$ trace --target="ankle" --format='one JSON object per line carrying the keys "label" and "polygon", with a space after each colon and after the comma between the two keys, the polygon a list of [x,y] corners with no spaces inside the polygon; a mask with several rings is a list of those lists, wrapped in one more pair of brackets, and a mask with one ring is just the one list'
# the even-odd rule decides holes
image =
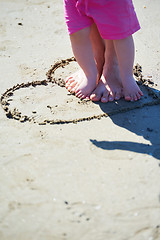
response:
{"label": "ankle", "polygon": [[128,73],[122,75],[123,82],[126,82],[135,80],[133,74],[126,74]]}
{"label": "ankle", "polygon": [[103,73],[112,72],[117,72],[117,69],[119,72],[119,66],[117,61],[114,61],[110,62],[106,62],[103,68]]}
{"label": "ankle", "polygon": [[87,69],[87,72],[84,72],[86,77],[86,78],[91,79],[96,79],[96,76],[98,76],[98,72],[96,67],[95,69],[89,69],[91,70]]}

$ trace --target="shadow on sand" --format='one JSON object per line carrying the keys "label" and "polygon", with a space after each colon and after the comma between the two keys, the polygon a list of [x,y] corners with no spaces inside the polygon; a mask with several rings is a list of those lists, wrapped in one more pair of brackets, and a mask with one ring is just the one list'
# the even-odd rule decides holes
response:
{"label": "shadow on sand", "polygon": [[[122,99],[117,102],[114,102],[105,104],[100,102],[94,103],[98,105],[104,114],[99,115],[100,118],[106,114],[112,119],[113,123],[134,133],[139,136],[143,136],[145,140],[146,139],[150,141],[150,144],[137,143],[133,142],[125,141],[112,141],[114,142],[104,141],[90,140],[94,145],[100,148],[107,150],[115,150],[113,149],[125,150],[145,154],[151,155],[160,160],[160,135],[158,134],[160,130],[160,126],[159,122],[160,116],[160,91],[152,87],[156,86],[152,80],[153,79],[144,79],[142,72],[142,67],[137,63],[133,70],[133,72],[144,95],[139,101],[135,102],[127,102]],[[73,72],[77,71],[77,64],[75,58],[71,58],[57,63],[49,70],[47,74],[48,78],[52,80],[57,78],[56,84],[59,80],[60,76],[63,80]],[[119,117],[119,114],[123,114],[123,117]],[[154,107],[148,107],[152,105]],[[65,71],[63,70],[65,66]],[[130,110],[135,110],[131,112]],[[135,116],[133,115],[134,111]]]}
{"label": "shadow on sand", "polygon": [[[118,114],[109,115],[114,124],[118,126],[126,129],[134,133],[139,136],[143,136],[146,140],[150,141],[150,144],[146,144],[127,141],[112,141],[100,141],[89,139],[96,147],[106,150],[114,150],[116,149],[130,151],[138,153],[147,154],[152,156],[160,160],[160,121],[159,123],[160,115],[160,104],[159,106],[160,101],[159,97],[160,92],[153,88],[147,86],[147,89],[143,89],[144,97],[140,100],[134,103],[130,102],[125,102],[123,99],[116,103],[116,102],[105,104],[98,102],[94,104],[98,104],[101,109],[105,113],[109,113],[111,108],[115,108],[122,109],[122,113],[120,110]],[[128,106],[128,110],[134,110],[123,113],[123,110]],[[149,95],[148,92],[154,93]],[[144,106],[148,106],[149,107],[142,108]],[[151,107],[149,106],[154,105]],[[142,109],[136,109],[140,108]],[[120,115],[118,115],[121,114],[121,118]]]}

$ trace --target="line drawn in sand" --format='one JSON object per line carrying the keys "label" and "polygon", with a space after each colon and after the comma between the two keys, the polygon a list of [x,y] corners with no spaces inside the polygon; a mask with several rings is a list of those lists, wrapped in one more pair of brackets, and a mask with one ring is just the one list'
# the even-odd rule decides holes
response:
{"label": "line drawn in sand", "polygon": [[74,57],[72,57],[65,60],[58,61],[50,68],[46,74],[48,79],[38,81],[34,81],[26,83],[17,84],[4,92],[1,97],[1,105],[6,114],[7,118],[17,120],[23,123],[27,121],[41,125],[51,124],[60,124],[75,123],[95,119],[101,119],[102,117],[106,117],[138,108],[155,105],[160,103],[160,97],[159,90],[152,88],[156,86],[151,79],[144,79],[142,72],[142,68],[138,63],[134,68],[134,74],[138,84],[143,91],[144,95],[138,102],[126,102],[123,98],[117,101],[105,103],[97,102],[93,102],[89,100],[81,100],[74,95],[69,93],[65,87],[65,82],[64,80],[68,75],[77,70],[78,66]]}

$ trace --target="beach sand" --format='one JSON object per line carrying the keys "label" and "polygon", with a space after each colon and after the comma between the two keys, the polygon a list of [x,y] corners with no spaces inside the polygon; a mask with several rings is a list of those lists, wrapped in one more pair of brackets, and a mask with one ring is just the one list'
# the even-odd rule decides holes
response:
{"label": "beach sand", "polygon": [[2,107],[0,109],[0,240],[113,240],[160,240],[160,234],[160,116],[159,94],[160,86],[160,53],[159,46],[160,32],[159,28],[160,16],[160,7],[159,0],[134,0],[136,11],[141,24],[141,30],[135,34],[136,57],[135,62],[141,64],[148,91],[145,86],[140,86],[144,91],[144,97],[136,103],[128,103],[123,100],[113,103],[104,104],[81,101],[74,96],[69,94],[64,87],[58,85],[69,72],[73,72],[77,67],[76,62],[71,62],[66,66],[58,68],[49,80],[46,74],[53,67],[55,63],[69,58],[73,56],[63,14],[63,1],[52,0],[0,0],[0,73],[1,85],[0,90]]}

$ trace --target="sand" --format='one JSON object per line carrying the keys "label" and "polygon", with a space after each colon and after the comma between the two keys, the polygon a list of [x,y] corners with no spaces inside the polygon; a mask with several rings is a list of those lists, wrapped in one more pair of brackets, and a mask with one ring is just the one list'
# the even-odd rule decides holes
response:
{"label": "sand", "polygon": [[[159,26],[160,18],[159,13],[160,9],[159,0],[134,0],[136,10],[142,29],[134,35],[136,47],[136,54],[135,65],[137,61],[142,67],[143,78],[150,91],[143,84],[144,97],[136,103],[127,103],[123,100],[109,104],[95,104],[89,101],[81,101],[74,96],[69,94],[64,87],[58,85],[53,79],[62,80],[68,72],[73,72],[77,67],[76,63],[71,63],[63,68],[57,69],[54,77],[46,84],[38,85],[49,80],[46,74],[57,61],[65,60],[73,56],[71,49],[63,14],[63,2],[54,0],[43,1],[39,0],[0,0],[0,36],[0,59],[1,85],[0,92],[1,96],[14,90],[13,94],[6,95],[2,102],[7,101],[9,105],[2,104],[0,108],[0,183],[0,240],[7,240],[45,240],[109,240],[160,240],[160,234],[160,132],[159,77],[160,60],[159,43],[160,35]],[[6,113],[18,111],[21,115],[12,114],[7,117]],[[4,111],[4,106],[10,110]]]}

